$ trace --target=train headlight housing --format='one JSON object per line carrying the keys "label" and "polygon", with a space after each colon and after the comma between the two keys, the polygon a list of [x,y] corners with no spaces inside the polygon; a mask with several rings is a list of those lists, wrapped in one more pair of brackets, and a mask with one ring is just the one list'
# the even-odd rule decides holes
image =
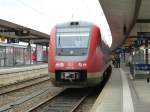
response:
{"label": "train headlight housing", "polygon": [[60,63],[60,67],[64,67],[64,63]]}
{"label": "train headlight housing", "polygon": [[83,66],[81,62],[79,62],[78,65],[80,67],[82,67]]}
{"label": "train headlight housing", "polygon": [[86,67],[88,65],[85,63],[83,63],[83,67]]}
{"label": "train headlight housing", "polygon": [[86,67],[87,65],[88,64],[84,63],[79,62],[78,65],[80,67]]}
{"label": "train headlight housing", "polygon": [[62,63],[56,63],[55,66],[58,67],[64,67],[64,63],[60,62]]}

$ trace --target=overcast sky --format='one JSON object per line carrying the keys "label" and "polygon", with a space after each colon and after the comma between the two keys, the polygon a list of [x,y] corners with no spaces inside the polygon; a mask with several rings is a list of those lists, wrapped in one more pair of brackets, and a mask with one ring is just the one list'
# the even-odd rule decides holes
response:
{"label": "overcast sky", "polygon": [[39,31],[49,34],[51,29],[55,24],[63,22],[77,20],[88,21],[92,22],[96,24],[100,27],[102,34],[103,38],[107,41],[110,46],[111,42],[111,34],[109,28],[102,10],[98,0],[0,0],[0,19],[2,19],[10,21]]}

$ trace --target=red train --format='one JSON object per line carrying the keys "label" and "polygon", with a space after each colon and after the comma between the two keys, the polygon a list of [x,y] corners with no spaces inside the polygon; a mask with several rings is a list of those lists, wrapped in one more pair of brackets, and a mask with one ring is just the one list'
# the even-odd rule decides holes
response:
{"label": "red train", "polygon": [[51,35],[49,45],[49,56],[48,69],[52,82],[57,86],[81,87],[98,85],[96,84],[100,83],[103,80],[107,73],[106,72],[111,71],[110,60],[110,48],[102,41],[101,36],[100,29],[95,25],[91,23],[87,22],[69,22],[67,23],[59,24],[54,27],[51,32]]}

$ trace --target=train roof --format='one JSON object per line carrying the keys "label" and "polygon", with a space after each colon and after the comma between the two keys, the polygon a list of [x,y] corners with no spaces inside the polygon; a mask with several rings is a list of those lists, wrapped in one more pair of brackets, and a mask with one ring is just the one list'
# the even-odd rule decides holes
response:
{"label": "train roof", "polygon": [[88,26],[86,27],[94,25],[92,24],[94,23],[84,21],[69,21],[71,22],[60,23],[62,24],[58,24],[55,26],[60,28],[63,27],[72,27],[70,26],[74,27],[78,26],[83,27],[81,26],[85,27]]}

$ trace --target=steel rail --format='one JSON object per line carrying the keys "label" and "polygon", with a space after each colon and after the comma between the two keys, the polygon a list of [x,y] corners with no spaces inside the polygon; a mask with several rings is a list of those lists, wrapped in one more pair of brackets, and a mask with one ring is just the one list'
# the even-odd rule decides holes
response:
{"label": "steel rail", "polygon": [[[41,111],[48,112],[50,111],[55,112],[61,111],[66,112],[74,112],[82,102],[86,99],[93,89],[83,88],[78,89],[76,88],[75,90],[75,87],[73,91],[73,89],[67,89],[65,90],[61,93],[57,95],[51,99],[48,99],[44,102],[43,102],[39,105],[34,108],[33,108],[26,112],[32,112],[36,111],[36,112],[41,110],[42,107],[43,110]],[[45,109],[46,107],[46,111]]]}
{"label": "steel rail", "polygon": [[[11,84],[0,87],[0,95],[1,95],[12,92],[18,90],[29,87],[35,85],[39,84],[46,81],[50,79],[48,75],[43,75],[45,76],[41,76],[34,78],[26,80]],[[26,85],[22,85],[26,83],[27,83],[29,84]],[[20,87],[15,87],[15,86],[19,86]],[[36,81],[38,82],[35,82]]]}

